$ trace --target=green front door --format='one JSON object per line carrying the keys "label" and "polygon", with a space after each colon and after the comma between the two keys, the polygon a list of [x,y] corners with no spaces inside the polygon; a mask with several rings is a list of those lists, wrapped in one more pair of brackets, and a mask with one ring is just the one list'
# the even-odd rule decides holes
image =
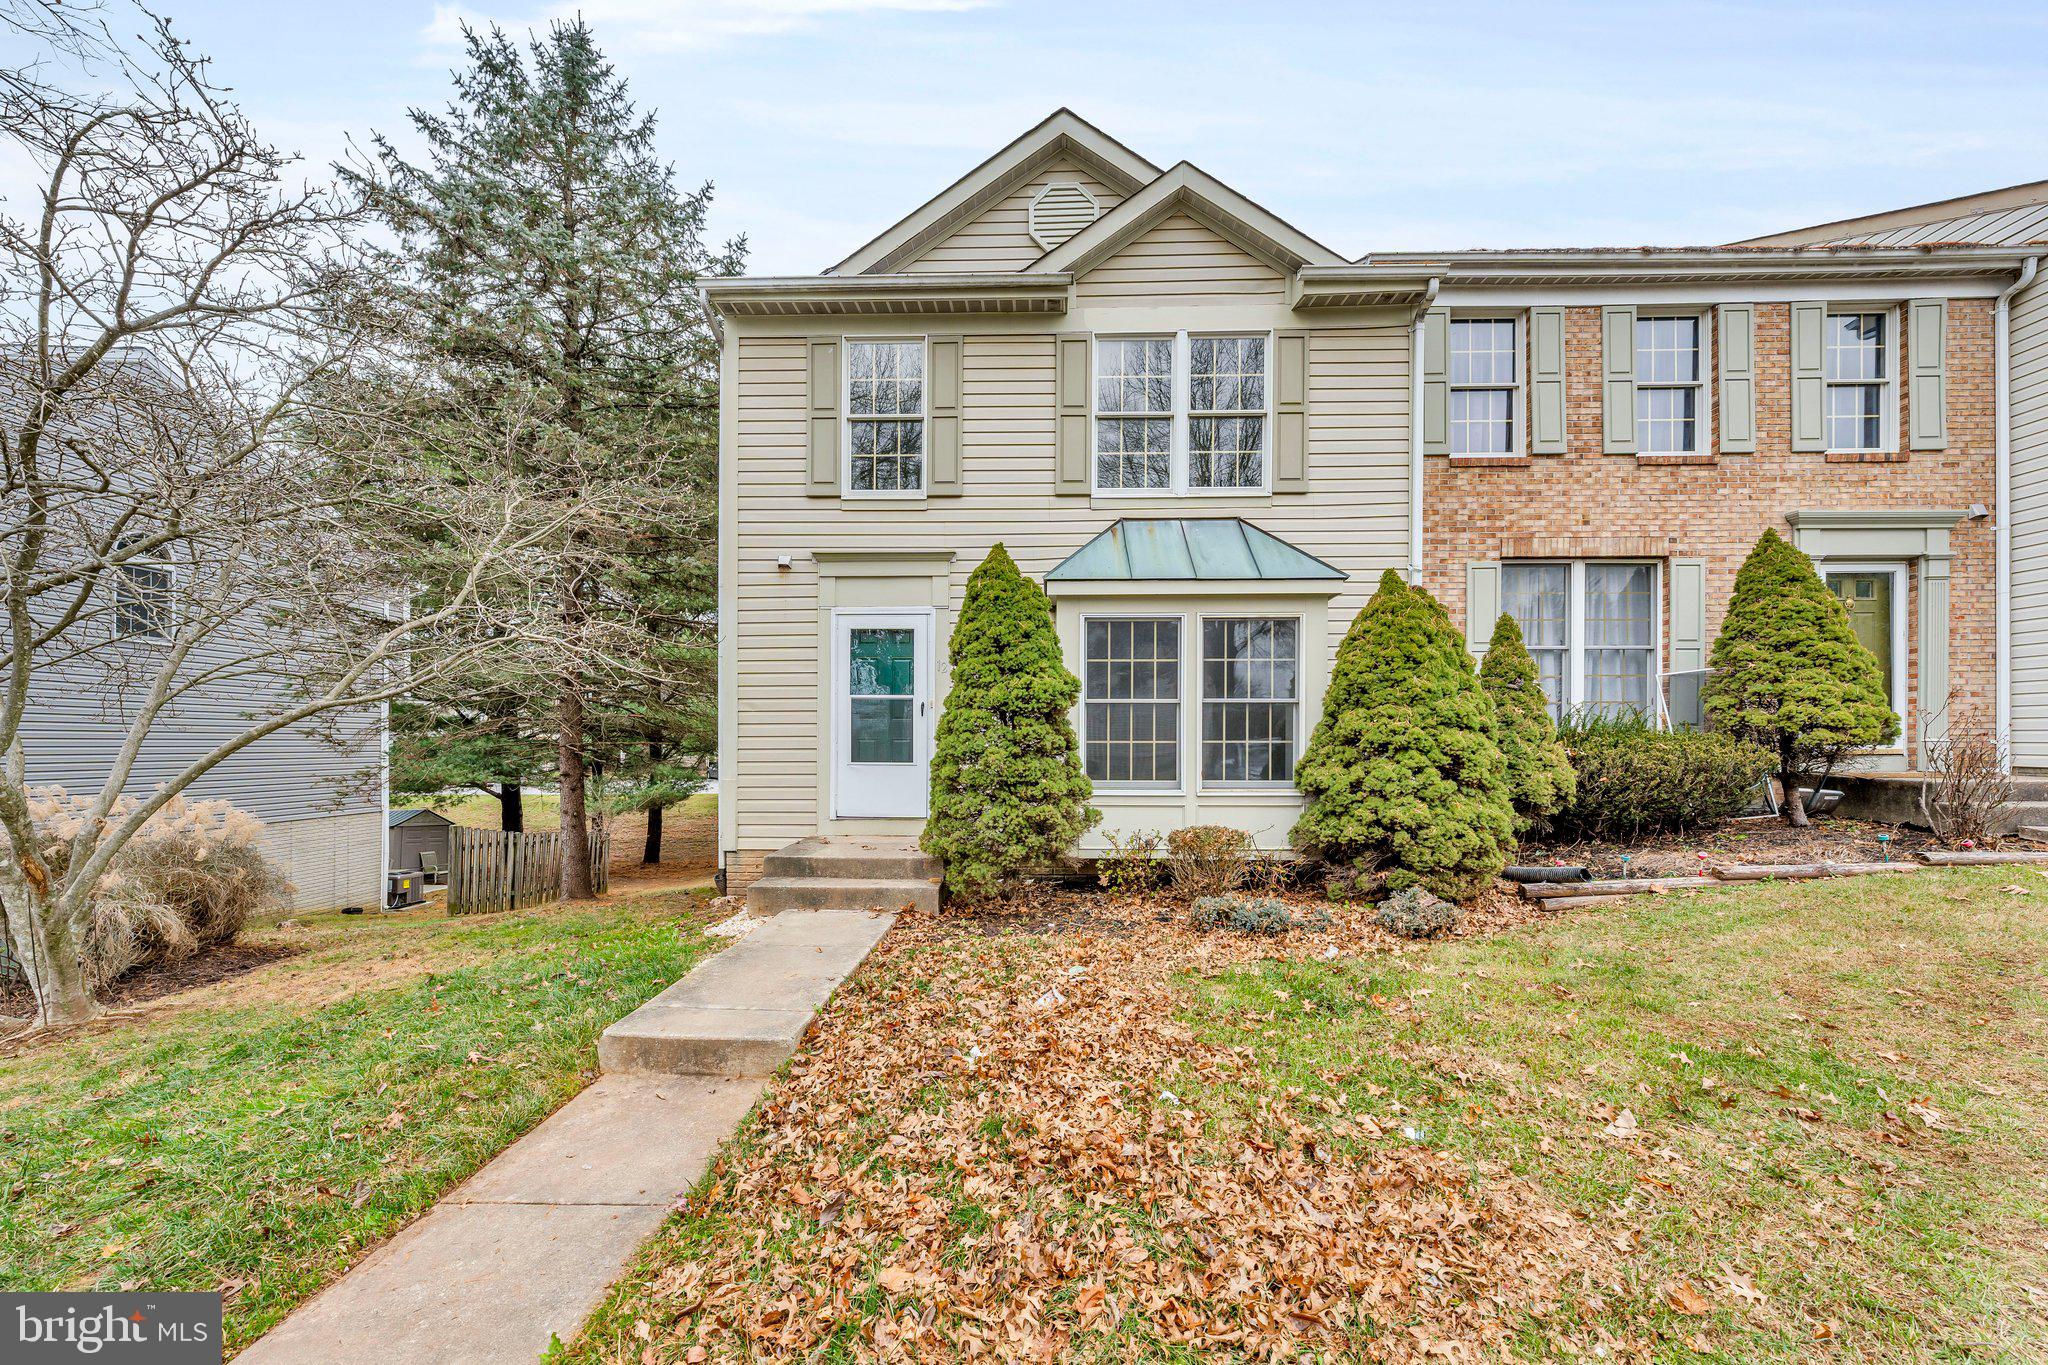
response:
{"label": "green front door", "polygon": [[1879,661],[1888,700],[1896,695],[1893,689],[1895,661],[1893,657],[1893,599],[1894,577],[1890,572],[1843,572],[1826,574],[1828,588],[1843,604],[1847,610],[1854,634]]}

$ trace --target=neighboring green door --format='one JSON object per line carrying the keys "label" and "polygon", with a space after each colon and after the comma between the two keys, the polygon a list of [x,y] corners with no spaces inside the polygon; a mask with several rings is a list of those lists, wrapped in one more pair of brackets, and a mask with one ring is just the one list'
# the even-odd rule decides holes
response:
{"label": "neighboring green door", "polygon": [[1877,659],[1883,676],[1887,699],[1894,697],[1893,683],[1895,662],[1893,656],[1893,574],[1885,572],[1846,572],[1826,574],[1828,588],[1845,605],[1855,635]]}

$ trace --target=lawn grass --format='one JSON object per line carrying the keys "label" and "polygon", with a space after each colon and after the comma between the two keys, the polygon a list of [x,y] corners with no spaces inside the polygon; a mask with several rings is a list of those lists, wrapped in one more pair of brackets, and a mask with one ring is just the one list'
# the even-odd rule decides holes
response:
{"label": "lawn grass", "polygon": [[[454,823],[471,828],[498,829],[501,811],[497,797],[481,792],[446,793],[432,798],[394,798],[395,805],[425,804]],[[534,831],[552,830],[559,825],[559,796],[546,792],[526,792],[522,803],[527,829]],[[700,792],[667,809],[668,819],[678,821],[716,816],[717,798],[715,792]]]}
{"label": "lawn grass", "polygon": [[[1423,1148],[1450,1159],[1475,1196],[1539,1214],[1513,1223],[1512,1244],[1571,1267],[1553,1302],[1510,1316],[1500,1349],[1518,1360],[1587,1353],[1664,1361],[2048,1359],[2048,876],[1994,867],[1807,883],[1743,885],[1537,919],[1500,932],[1399,948],[1346,929],[1267,944],[1160,925],[1152,907],[966,927],[899,930],[826,1012],[805,1051],[565,1355],[573,1362],[871,1358],[925,1323],[953,1341],[1047,1284],[988,1238],[1024,1239],[1069,1260],[1043,1305],[1044,1348],[1075,1358],[1193,1359],[1198,1350],[1146,1301],[1144,1271],[1102,1251],[1122,1239],[1191,1276],[1169,1311],[1218,1318],[1271,1301],[1277,1288],[1197,1290],[1210,1261],[1276,1225],[1213,1211],[1190,1224],[1160,1192],[1158,1133],[1184,1101],[1201,1118],[1171,1161],[1224,1176],[1262,1150],[1333,1178],[1362,1169],[1406,1171]],[[1374,1300],[1360,1352],[1427,1340],[1472,1344],[1457,1321]],[[1149,1133],[1121,1167],[1072,1168],[1069,1122]],[[1143,1018],[1156,1016],[1194,1032],[1162,1074],[1126,1044],[1161,1039]],[[1086,998],[1103,1002],[1066,1034],[1047,1021]],[[1115,1313],[1091,1319],[1076,1300],[1107,1283]],[[1367,1222],[1402,1216],[1400,1194]],[[892,1288],[889,1266],[917,1271]]]}
{"label": "lawn grass", "polygon": [[318,916],[261,938],[306,946],[302,955],[197,993],[198,1004],[169,1002],[140,1021],[34,1048],[0,1063],[0,1281],[8,1290],[227,1289],[226,1346],[238,1350],[579,1090],[594,1075],[594,1044],[601,1029],[671,983],[716,944],[697,930],[703,896],[681,894],[452,920],[419,912],[389,917]]}
{"label": "lawn grass", "polygon": [[[1825,1355],[1877,1359],[2031,1360],[2048,1355],[2048,902],[2048,879],[2025,869],[1988,870],[1748,887],[1638,901],[1521,933],[1443,943],[1406,956],[1320,964],[1270,963],[1194,983],[1194,1016],[1208,1038],[1250,1048],[1277,1082],[1335,1098],[1349,1112],[1392,1116],[1480,1168],[1505,1166],[1587,1219],[1614,1248],[1618,1290],[1591,1294],[1583,1311],[1644,1326],[1676,1359],[1789,1360]],[[1682,1315],[1670,1300],[1679,1281],[1701,1292],[1709,1311]],[[1625,1107],[1639,1126],[1633,1139],[1608,1130]],[[1221,1112],[1238,1102],[1210,1094]]]}

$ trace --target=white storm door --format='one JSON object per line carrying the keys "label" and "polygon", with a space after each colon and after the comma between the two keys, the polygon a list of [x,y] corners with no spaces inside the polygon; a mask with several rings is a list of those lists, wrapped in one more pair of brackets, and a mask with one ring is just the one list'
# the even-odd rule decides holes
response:
{"label": "white storm door", "polygon": [[920,818],[927,814],[930,734],[932,614],[925,611],[841,611],[834,614],[833,716],[834,806],[837,817]]}

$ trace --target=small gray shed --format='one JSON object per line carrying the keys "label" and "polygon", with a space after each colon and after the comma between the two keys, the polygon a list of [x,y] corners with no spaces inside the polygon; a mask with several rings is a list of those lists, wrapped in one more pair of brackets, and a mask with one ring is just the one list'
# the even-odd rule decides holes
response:
{"label": "small gray shed", "polygon": [[389,811],[387,824],[389,869],[416,872],[426,869],[421,855],[431,856],[434,870],[445,876],[452,863],[453,824],[447,818],[428,808],[394,808]]}

